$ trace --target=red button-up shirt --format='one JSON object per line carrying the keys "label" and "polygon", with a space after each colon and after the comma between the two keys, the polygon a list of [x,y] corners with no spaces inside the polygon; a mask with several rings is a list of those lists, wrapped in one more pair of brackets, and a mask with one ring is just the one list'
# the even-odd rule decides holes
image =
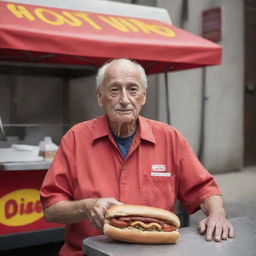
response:
{"label": "red button-up shirt", "polygon": [[[185,138],[174,128],[161,122],[150,120],[140,116],[138,123],[138,128],[125,160],[122,157],[110,131],[107,116],[104,116],[78,124],[71,128],[63,138],[55,158],[44,180],[41,191],[41,199],[44,208],[63,200],[78,200],[86,198],[93,198],[112,197],[124,203],[146,205],[172,210],[176,199],[182,202],[188,212],[192,213],[199,209],[200,203],[205,199],[213,195],[219,195],[220,192],[212,176],[200,163]],[[99,230],[95,229],[87,219],[78,223],[67,225],[65,232],[65,243],[59,255],[66,256],[77,256],[83,255],[81,248],[82,240],[87,237],[101,234]]]}

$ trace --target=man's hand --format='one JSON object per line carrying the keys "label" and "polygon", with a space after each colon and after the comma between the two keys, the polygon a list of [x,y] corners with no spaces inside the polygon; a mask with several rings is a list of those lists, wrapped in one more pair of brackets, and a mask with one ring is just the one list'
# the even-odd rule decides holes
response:
{"label": "man's hand", "polygon": [[234,229],[232,225],[226,218],[226,213],[224,209],[224,202],[222,197],[218,195],[216,195],[208,198],[202,202],[201,206],[200,204],[202,210],[203,210],[207,217],[200,222],[198,226],[199,232],[202,234],[206,233],[206,239],[207,241],[211,241],[214,237],[215,242],[220,242],[222,238],[223,240],[234,237]]}
{"label": "man's hand", "polygon": [[104,224],[104,218],[106,210],[113,205],[120,205],[124,203],[122,203],[113,198],[93,198],[89,199],[85,199],[84,201],[86,206],[86,215],[92,224],[98,228],[102,229]]}
{"label": "man's hand", "polygon": [[93,225],[100,229],[103,227],[104,217],[106,210],[112,205],[118,205],[123,203],[118,201],[113,198],[88,198],[90,199],[85,199],[74,201],[61,201],[44,209],[44,215],[45,219],[49,222],[55,222],[65,224],[70,224],[79,222],[87,218],[91,221]]}
{"label": "man's hand", "polygon": [[206,241],[210,241],[214,238],[215,242],[220,242],[222,239],[225,240],[229,238],[233,238],[234,236],[234,229],[232,225],[225,217],[219,216],[208,216],[208,217],[204,219],[199,223],[198,228],[200,233],[206,235]]}

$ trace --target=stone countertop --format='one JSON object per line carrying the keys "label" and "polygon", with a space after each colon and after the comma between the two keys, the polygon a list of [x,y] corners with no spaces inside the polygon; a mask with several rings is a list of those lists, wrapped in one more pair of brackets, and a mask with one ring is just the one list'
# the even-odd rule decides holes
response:
{"label": "stone countertop", "polygon": [[181,228],[180,231],[181,237],[176,244],[160,245],[154,245],[132,244],[115,241],[108,239],[105,235],[86,238],[83,242],[83,249],[86,253],[87,256],[115,256],[119,255],[126,256],[159,256],[165,255],[166,256],[203,256],[207,255],[216,256],[222,255],[229,256],[252,256],[256,255],[256,221],[252,220],[247,217],[238,217],[230,220],[233,224],[235,228],[235,238],[219,242],[209,242],[205,240],[205,236],[199,235],[196,227],[191,227]]}

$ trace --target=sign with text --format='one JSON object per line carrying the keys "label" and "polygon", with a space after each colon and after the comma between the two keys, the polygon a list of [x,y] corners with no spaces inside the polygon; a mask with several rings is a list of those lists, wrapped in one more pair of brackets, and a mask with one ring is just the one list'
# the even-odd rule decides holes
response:
{"label": "sign with text", "polygon": [[0,170],[0,178],[1,182],[0,191],[0,236],[41,230],[62,227],[63,225],[55,223],[47,223],[43,217],[43,211],[40,199],[40,193],[39,191],[43,180],[47,170],[4,171]]}
{"label": "sign with text", "polygon": [[202,36],[207,39],[214,42],[219,42],[221,39],[222,34],[221,27],[221,9],[220,7],[212,9],[203,11],[202,16]]}
{"label": "sign with text", "polygon": [[221,64],[221,47],[209,41],[166,23],[156,20],[116,15],[112,15],[82,11],[54,8],[43,6],[13,3],[0,1],[0,60],[5,61],[52,63],[90,66],[97,67],[105,63],[108,59],[117,58],[128,58],[136,60],[145,67],[147,74],[164,72],[172,70],[179,70],[204,66]]}

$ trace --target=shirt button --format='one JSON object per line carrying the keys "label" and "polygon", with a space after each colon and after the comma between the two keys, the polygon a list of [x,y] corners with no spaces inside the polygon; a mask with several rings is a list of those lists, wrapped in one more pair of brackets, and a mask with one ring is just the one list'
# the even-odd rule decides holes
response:
{"label": "shirt button", "polygon": [[125,171],[125,169],[127,168],[123,167],[122,166],[121,171]]}

